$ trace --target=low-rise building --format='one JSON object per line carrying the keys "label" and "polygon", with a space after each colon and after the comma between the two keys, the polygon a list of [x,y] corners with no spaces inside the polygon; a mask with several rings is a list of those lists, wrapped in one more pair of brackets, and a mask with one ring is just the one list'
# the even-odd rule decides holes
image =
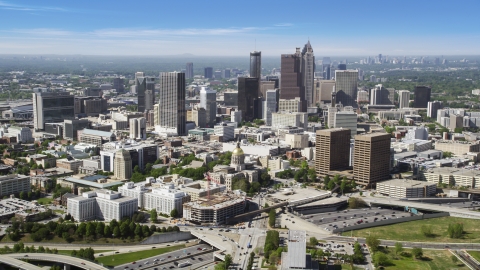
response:
{"label": "low-rise building", "polygon": [[137,211],[138,199],[129,197],[123,197],[120,193],[109,190],[98,190],[83,193],[83,195],[67,199],[67,212],[73,216],[76,221],[96,220],[96,219],[108,221],[115,219],[120,220],[124,217],[130,217]]}
{"label": "low-rise building", "polygon": [[247,198],[229,193],[223,193],[225,194],[211,195],[210,199],[204,198],[200,198],[194,201],[183,204],[183,217],[188,221],[200,224],[212,224],[216,225],[225,223],[227,218],[235,216],[244,213]]}
{"label": "low-rise building", "polygon": [[16,174],[11,174],[13,175],[0,176],[0,197],[9,196],[13,194],[18,194],[21,192],[27,192],[31,191],[30,178],[30,177],[22,175]]}
{"label": "low-rise building", "polygon": [[380,194],[396,198],[417,198],[428,197],[436,194],[436,183],[421,181],[402,179],[395,179],[376,183],[376,191]]}
{"label": "low-rise building", "polygon": [[444,140],[440,140],[435,142],[435,149],[438,150],[445,152],[447,151],[452,153],[455,155],[461,155],[465,154],[469,152],[480,152],[480,146],[477,142],[455,141]]}
{"label": "low-rise building", "polygon": [[56,166],[60,168],[69,169],[67,170],[72,170],[75,174],[79,172],[79,168],[83,166],[83,161],[81,160],[70,160],[66,158],[64,159],[62,159],[56,160]]}

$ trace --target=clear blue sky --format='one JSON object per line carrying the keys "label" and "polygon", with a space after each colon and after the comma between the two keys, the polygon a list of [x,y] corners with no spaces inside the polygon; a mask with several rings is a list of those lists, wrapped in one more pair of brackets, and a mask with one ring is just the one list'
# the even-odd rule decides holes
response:
{"label": "clear blue sky", "polygon": [[156,1],[108,1],[100,0],[64,1],[38,0],[26,1],[0,0],[0,54],[48,54],[173,55],[187,53],[198,55],[238,56],[247,54],[254,49],[261,50],[263,55],[275,56],[284,53],[292,53],[296,48],[304,45],[309,38],[316,56],[367,55],[437,55],[480,54],[480,0],[414,0],[369,0],[365,1],[353,0],[334,1],[330,0],[284,1],[245,0],[241,1],[194,0]]}

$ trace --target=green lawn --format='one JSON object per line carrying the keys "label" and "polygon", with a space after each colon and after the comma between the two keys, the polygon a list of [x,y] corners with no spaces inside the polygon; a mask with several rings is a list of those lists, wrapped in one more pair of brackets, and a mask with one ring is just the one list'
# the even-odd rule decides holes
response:
{"label": "green lawn", "polygon": [[[424,254],[422,259],[414,259],[413,256],[395,256],[394,253],[393,248],[390,248],[387,254],[392,260],[390,265],[384,268],[388,270],[392,269],[411,270],[423,270],[427,269],[438,270],[449,270],[453,269],[464,270],[470,269],[459,262],[458,264],[454,264],[451,259],[451,253],[445,250],[423,250],[423,254]],[[409,253],[411,249],[405,249],[405,253]]]}
{"label": "green lawn", "polygon": [[468,251],[469,254],[478,261],[480,261],[480,251]]}
{"label": "green lawn", "polygon": [[45,197],[39,199],[36,201],[40,204],[45,205],[49,204],[54,201],[54,199]]}
{"label": "green lawn", "polygon": [[[453,217],[440,217],[442,218],[437,218],[414,221],[407,222],[390,225],[376,227],[359,230],[351,232],[345,232],[341,235],[347,236],[362,237],[366,237],[370,234],[375,235],[378,239],[405,241],[422,242],[442,242],[453,243],[457,242],[476,243],[480,242],[480,226],[478,226],[478,220]],[[455,223],[463,223],[465,233],[461,239],[453,239],[448,237],[447,232],[448,225]],[[421,226],[424,225],[431,226],[435,236],[433,237],[426,237],[421,232]]]}
{"label": "green lawn", "polygon": [[[58,253],[56,254],[71,256],[72,250],[58,250]],[[109,252],[113,250],[94,250],[94,251],[96,254],[99,253]]]}
{"label": "green lawn", "polygon": [[139,260],[166,253],[168,252],[175,251],[180,249],[185,248],[185,245],[178,245],[174,246],[141,251],[122,254],[118,254],[107,256],[100,257],[96,257],[99,263],[103,263],[104,266],[112,267]]}

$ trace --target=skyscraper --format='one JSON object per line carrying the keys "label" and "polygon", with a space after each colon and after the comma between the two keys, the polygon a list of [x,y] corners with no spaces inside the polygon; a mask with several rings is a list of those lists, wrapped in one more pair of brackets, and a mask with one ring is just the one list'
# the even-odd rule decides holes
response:
{"label": "skyscraper", "polygon": [[213,68],[211,67],[205,67],[204,70],[204,78],[209,79],[213,78]]}
{"label": "skyscraper", "polygon": [[145,77],[146,81],[146,86],[145,95],[144,99],[145,99],[145,111],[153,109],[153,106],[155,102],[155,78],[149,77]]}
{"label": "skyscraper", "polygon": [[126,180],[131,178],[132,174],[132,160],[130,154],[130,152],[124,149],[121,149],[115,153],[114,164],[114,175],[117,179]]}
{"label": "skyscraper", "polygon": [[272,113],[274,113],[278,111],[278,107],[279,97],[278,89],[273,89],[275,90],[267,90],[266,93],[265,102],[264,100],[263,119],[264,119],[267,126],[271,126],[272,122]]}
{"label": "skyscraper", "polygon": [[250,77],[255,77],[260,79],[261,77],[261,51],[254,51],[250,53]]}
{"label": "skyscraper", "polygon": [[114,78],[113,81],[113,89],[116,89],[117,91],[117,93],[124,93],[125,91],[124,83],[124,79],[120,78]]}
{"label": "skyscraper", "polygon": [[140,112],[144,112],[146,108],[145,103],[146,105],[145,98],[145,92],[147,88],[147,80],[143,72],[137,72],[135,75],[135,86],[138,100],[137,105],[138,103],[137,111]]}
{"label": "skyscraper", "polygon": [[302,84],[305,90],[305,98],[307,107],[311,106],[315,106],[314,97],[314,92],[315,86],[314,82],[315,68],[315,59],[313,49],[309,41],[305,45],[302,51],[302,70],[301,68],[302,76]]}
{"label": "skyscraper", "polygon": [[390,134],[382,133],[370,133],[372,134],[358,135],[355,136],[354,150],[353,173],[356,183],[370,188],[374,186],[376,182],[382,181],[389,178],[390,162],[390,146],[391,138]]}
{"label": "skyscraper", "polygon": [[142,139],[142,140],[146,139],[146,119],[142,117],[140,118],[134,118],[130,119],[129,126],[130,124],[130,138],[133,139]]}
{"label": "skyscraper", "polygon": [[336,128],[329,129],[316,131],[315,169],[317,174],[325,175],[334,170],[343,170],[348,168],[349,164],[350,141],[351,133],[350,129]]}
{"label": "skyscraper", "polygon": [[194,77],[193,68],[193,64],[192,62],[188,62],[187,64],[186,62],[186,68],[185,77],[186,79],[190,79]]}
{"label": "skyscraper", "polygon": [[183,136],[186,132],[186,119],[185,96],[185,73],[171,72],[160,72],[160,90],[158,106],[154,107],[159,110],[155,114],[155,118],[158,119],[158,125],[162,127],[175,129],[178,135]]}
{"label": "skyscraper", "polygon": [[332,76],[330,75],[332,75],[330,71],[330,67],[331,63],[330,57],[324,57],[322,61],[322,68],[323,76],[324,80],[331,80]]}
{"label": "skyscraper", "polygon": [[55,123],[62,122],[67,119],[74,119],[75,117],[74,111],[75,97],[65,92],[52,93],[38,92],[33,92],[33,100],[34,126],[35,130],[45,130],[45,123]]}
{"label": "skyscraper", "polygon": [[[427,115],[428,117],[435,118],[436,120],[437,116],[437,111],[442,108],[442,102],[440,101],[434,101],[432,102],[428,102]],[[463,118],[462,119],[463,121]]]}
{"label": "skyscraper", "polygon": [[427,108],[429,102],[431,97],[431,88],[428,86],[416,86],[414,90],[414,107],[417,108]]}
{"label": "skyscraper", "polygon": [[200,107],[204,108],[206,111],[206,126],[212,129],[216,122],[217,105],[216,104],[216,91],[209,88],[203,87],[202,86],[200,93]]}
{"label": "skyscraper", "polygon": [[375,88],[371,89],[370,92],[370,105],[393,105],[394,103],[394,89],[392,88],[386,88],[381,84],[375,85]]}
{"label": "skyscraper", "polygon": [[337,103],[341,102],[345,106],[356,106],[357,89],[358,75],[358,71],[354,70],[337,70],[335,73],[335,90],[337,94]]}
{"label": "skyscraper", "polygon": [[280,93],[280,99],[293,99],[299,97],[302,102],[302,107],[306,110],[305,93],[305,89],[302,83],[302,79],[301,66],[302,58],[300,48],[296,48],[296,53],[292,54],[281,54],[281,71],[280,84],[281,88]]}
{"label": "skyscraper", "polygon": [[399,104],[399,108],[408,108],[409,106],[410,95],[410,91],[406,90],[400,90],[399,92],[398,90]]}
{"label": "skyscraper", "polygon": [[347,65],[345,64],[340,64],[337,66],[337,70],[347,70]]}
{"label": "skyscraper", "polygon": [[249,122],[254,120],[259,114],[258,101],[257,103],[258,97],[258,82],[259,82],[257,78],[247,77],[238,77],[238,109],[242,111],[242,119]]}

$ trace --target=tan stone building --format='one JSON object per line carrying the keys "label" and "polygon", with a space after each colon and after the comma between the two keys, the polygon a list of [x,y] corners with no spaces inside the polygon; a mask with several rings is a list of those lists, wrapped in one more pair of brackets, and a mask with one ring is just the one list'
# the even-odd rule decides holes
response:
{"label": "tan stone building", "polygon": [[353,172],[356,183],[367,187],[371,187],[375,185],[375,183],[389,178],[390,162],[390,146],[391,138],[390,134],[382,133],[371,133],[373,134],[356,135],[355,138],[353,168]]}

